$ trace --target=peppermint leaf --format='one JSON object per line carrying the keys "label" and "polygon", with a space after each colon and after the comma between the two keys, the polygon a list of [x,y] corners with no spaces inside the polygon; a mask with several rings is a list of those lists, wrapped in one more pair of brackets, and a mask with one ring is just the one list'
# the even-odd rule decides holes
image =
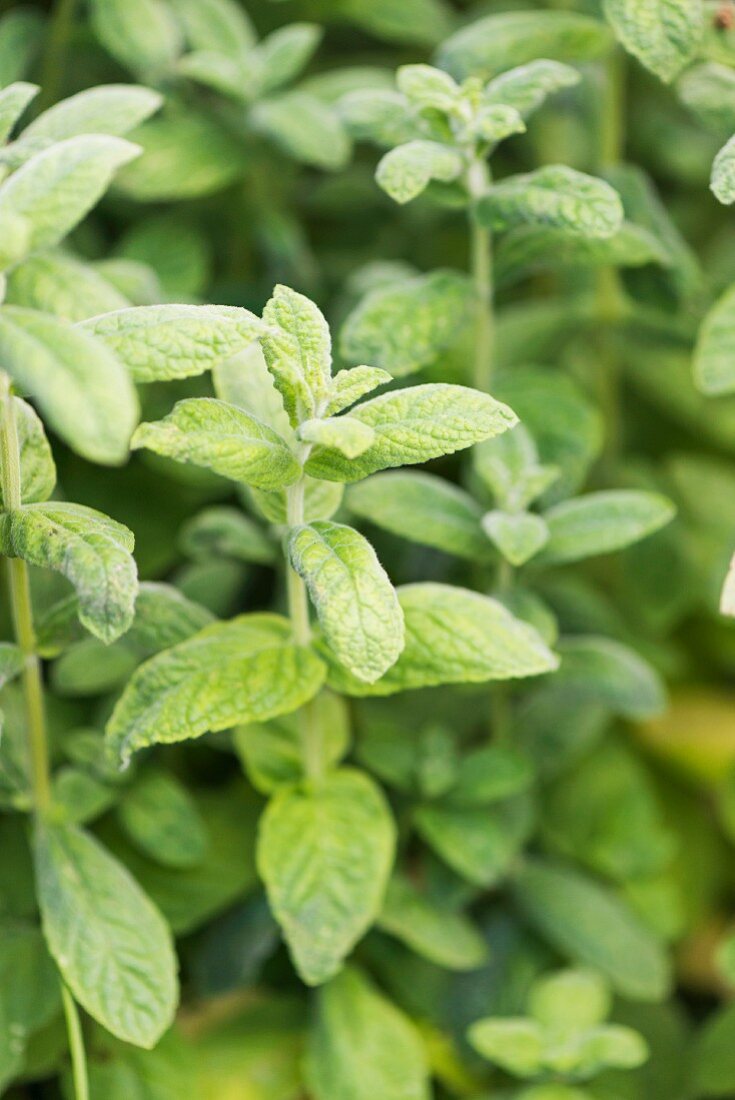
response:
{"label": "peppermint leaf", "polygon": [[182,48],[181,35],[172,11],[163,0],[91,0],[91,20],[94,33],[103,47],[120,63],[134,72],[152,76],[161,74],[173,63]]}
{"label": "peppermint leaf", "polygon": [[328,416],[332,416],[355,404],[359,399],[379,386],[391,380],[391,375],[386,371],[375,367],[365,366],[359,366],[339,371],[332,380],[329,392],[329,402],[325,411]]}
{"label": "peppermint leaf", "polygon": [[90,1015],[118,1038],[144,1048],[152,1048],[173,1020],[178,994],[176,964],[170,932],[158,910],[146,896],[127,870],[88,834],[72,825],[41,825],[36,833],[34,851],[38,895],[46,941],[64,979],[74,996]]}
{"label": "peppermint leaf", "polygon": [[238,60],[243,59],[256,44],[255,32],[249,18],[236,0],[169,0],[183,25],[188,42],[195,50],[206,50]]}
{"label": "peppermint leaf", "polygon": [[727,394],[735,390],[735,365],[733,361],[733,351],[735,347],[735,286],[732,286],[721,296],[707,314],[700,329],[695,350],[693,366],[695,382],[701,391],[709,395]]}
{"label": "peppermint leaf", "polygon": [[33,100],[40,90],[38,86],[22,81],[17,81],[0,90],[0,142],[5,142],[10,135],[17,121],[21,117],[29,103]]}
{"label": "peppermint leaf", "polygon": [[292,567],[305,581],[327,641],[340,663],[359,679],[371,683],[379,679],[398,657],[403,647],[403,615],[394,588],[368,541],[351,527],[330,522],[318,521],[292,530],[289,536],[288,549]]}
{"label": "peppermint leaf", "polygon": [[303,419],[314,414],[318,404],[324,400],[329,390],[331,375],[331,339],[328,326],[322,314],[309,299],[285,286],[278,285],[263,312],[263,322],[267,327],[261,341],[266,364],[282,397],[292,425],[296,426]]}
{"label": "peppermint leaf", "polygon": [[20,263],[9,274],[6,302],[45,312],[72,323],[86,319],[100,313],[125,307],[130,304],[117,288],[93,267],[59,251],[49,251],[33,255]]}
{"label": "peppermint leaf", "polygon": [[296,78],[309,61],[316,50],[322,37],[322,28],[315,24],[305,23],[293,23],[277,30],[266,36],[249,56],[249,62],[254,63],[258,72],[257,82],[260,94],[269,93]]}
{"label": "peppermint leaf", "polygon": [[349,482],[356,481],[384,468],[418,463],[463,449],[512,427],[516,421],[515,414],[508,408],[487,395],[468,388],[449,384],[428,384],[384,394],[351,410],[350,417],[370,426],[375,432],[375,442],[355,459],[347,460],[338,451],[316,447],[306,465],[307,472],[317,478]]}
{"label": "peppermint leaf", "polygon": [[488,537],[511,565],[520,566],[535,556],[544,546],[549,538],[549,530],[543,518],[531,513],[511,513],[495,510],[485,514],[482,520],[482,527]]}
{"label": "peppermint leaf", "polygon": [[299,162],[329,171],[334,171],[345,166],[349,158],[351,147],[349,138],[336,112],[313,96],[301,91],[293,91],[263,100],[252,109],[250,117],[255,129],[271,138],[289,155]]}
{"label": "peppermint leaf", "polygon": [[193,560],[203,562],[220,557],[231,558],[241,561],[268,564],[274,561],[275,553],[274,544],[256,523],[237,509],[225,506],[213,506],[197,514],[182,527],[179,541],[182,552]]}
{"label": "peppermint leaf", "polygon": [[158,109],[164,101],[158,92],[137,85],[111,84],[89,88],[57,103],[37,117],[23,131],[21,141],[45,141],[54,142],[84,134],[104,134],[121,137],[126,134]]}
{"label": "peppermint leaf", "polygon": [[164,771],[152,770],[143,774],[125,794],[117,810],[118,817],[124,829],[137,848],[157,862],[175,868],[187,868],[201,862],[205,858],[208,844],[207,831],[196,805],[183,785]]}
{"label": "peppermint leaf", "polygon": [[600,554],[613,552],[647,537],[670,522],[675,514],[675,508],[669,500],[659,494],[632,490],[613,490],[587,494],[573,500],[562,502],[551,509],[544,515],[549,531],[549,539],[543,554],[544,562],[569,562]]}
{"label": "peppermint leaf", "polygon": [[693,58],[701,40],[704,23],[704,7],[700,0],[604,0],[603,7],[604,13],[624,47],[644,65],[666,82],[670,82]]}
{"label": "peppermint leaf", "polygon": [[483,94],[483,102],[487,104],[502,104],[512,107],[525,119],[542,105],[547,97],[559,91],[577,85],[580,80],[580,74],[569,66],[553,60],[539,59],[509,70],[489,82]]}
{"label": "peppermint leaf", "polygon": [[331,773],[323,782],[308,789],[283,788],[268,804],[261,821],[257,849],[258,868],[266,885],[270,906],[283,931],[298,972],[308,985],[319,985],[338,973],[344,959],[378,916],[393,858],[396,834],[391,815],[381,792],[365,774],[350,768]]}
{"label": "peppermint leaf", "polygon": [[735,130],[735,72],[728,66],[714,62],[705,62],[688,68],[677,83],[677,92],[682,101],[697,117],[707,127],[724,138]]}
{"label": "peppermint leaf", "polygon": [[78,595],[80,621],[95,636],[108,643],[113,641],[127,630],[132,621],[137,590],[137,575],[132,553],[134,541],[132,533],[124,526],[94,510],[80,505],[54,502],[31,504],[0,515],[0,550],[5,556],[22,558],[31,564],[61,572],[74,586]]}
{"label": "peppermint leaf", "polygon": [[[47,500],[53,492],[56,482],[56,469],[52,453],[41,422],[33,408],[21,399],[14,397],[16,429],[20,454],[21,482],[21,500],[25,504]],[[3,502],[2,489],[0,485],[0,507]]]}
{"label": "peppermint leaf", "polygon": [[346,415],[338,418],[315,419],[304,421],[299,427],[297,437],[304,442],[316,444],[337,450],[347,458],[354,458],[363,453],[374,442],[375,434],[372,428],[361,421]]}
{"label": "peppermint leaf", "polygon": [[423,64],[402,65],[397,71],[396,82],[398,89],[409,101],[419,109],[432,108],[448,113],[455,107],[460,95],[460,88],[450,75],[432,66]]}
{"label": "peppermint leaf", "polygon": [[617,192],[604,181],[561,165],[551,165],[526,174],[514,176],[493,186],[478,202],[476,210],[479,223],[495,229],[505,229],[524,224],[542,225],[563,229],[570,233],[593,238],[605,238],[613,236],[621,227],[623,219],[623,207]]}
{"label": "peppermint leaf", "polygon": [[193,398],[179,401],[162,421],[140,424],[130,444],[134,450],[143,447],[176,460],[205,467],[224,477],[270,491],[292,484],[301,476],[301,468],[293,453],[283,439],[269,427],[235,406],[210,398]]}
{"label": "peppermint leaf", "polygon": [[450,182],[458,178],[463,168],[462,158],[457,150],[434,141],[414,140],[393,149],[382,158],[376,170],[376,182],[396,203],[405,204],[420,195],[432,180]]}
{"label": "peppermint leaf", "polygon": [[134,751],[151,744],[170,743],[199,736],[208,731],[217,731],[235,724],[266,720],[299,708],[319,690],[325,674],[322,662],[307,649],[293,644],[290,624],[278,615],[264,614],[243,615],[226,623],[213,623],[190,639],[152,658],[135,672],[114,709],[106,730],[109,749],[125,762]]}
{"label": "peppermint leaf", "polygon": [[719,201],[725,205],[731,205],[735,200],[735,135],[725,145],[719,152],[714,160],[711,177],[711,190]]}
{"label": "peppermint leaf", "polygon": [[378,919],[378,926],[403,942],[415,952],[437,965],[450,970],[473,970],[482,965],[487,956],[487,947],[482,936],[467,917],[449,907],[438,904],[422,893],[403,875],[395,875],[389,883],[383,908]]}

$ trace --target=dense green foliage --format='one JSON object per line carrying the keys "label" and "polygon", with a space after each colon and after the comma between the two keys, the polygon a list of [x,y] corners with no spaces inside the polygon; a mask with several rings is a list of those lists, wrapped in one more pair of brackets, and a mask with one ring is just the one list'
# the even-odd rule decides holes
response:
{"label": "dense green foliage", "polygon": [[0,1095],[17,1100],[701,1100],[735,1094],[735,558],[735,195],[735,3],[724,0],[249,0],[59,0],[43,5],[0,4],[0,934]]}

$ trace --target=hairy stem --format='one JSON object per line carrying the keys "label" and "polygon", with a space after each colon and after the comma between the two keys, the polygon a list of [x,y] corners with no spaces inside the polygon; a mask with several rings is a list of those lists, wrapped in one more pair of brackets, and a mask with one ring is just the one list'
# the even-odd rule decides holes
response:
{"label": "hairy stem", "polygon": [[54,7],[41,69],[41,91],[37,104],[39,112],[52,105],[57,100],[62,89],[66,65],[66,57],[68,45],[73,29],[77,0],[57,0]]}
{"label": "hairy stem", "polygon": [[[306,703],[301,710],[302,756],[305,774],[313,783],[319,783],[323,777],[322,729],[318,696]],[[287,567],[287,590],[289,615],[293,628],[295,641],[299,645],[309,645],[311,638],[311,631],[307,591],[303,580],[288,562]],[[304,505],[305,479],[304,478],[287,490],[287,522],[289,529],[304,524]]]}
{"label": "hairy stem", "polygon": [[[40,818],[47,813],[51,804],[51,780],[40,661],[36,653],[36,646],[27,562],[17,558],[9,558],[7,562],[10,595],[15,638],[24,655],[23,684],[27,725],[27,740],[34,811]],[[12,511],[21,507],[21,467],[14,401],[11,394],[10,381],[6,375],[0,373],[0,475],[2,480],[3,502],[5,511]]]}
{"label": "hairy stem", "polygon": [[[475,303],[474,358],[473,385],[482,392],[489,392],[492,378],[494,355],[494,296],[492,266],[492,230],[479,225],[471,216],[470,225],[470,242],[471,266]],[[471,162],[466,175],[466,186],[470,198],[473,202],[487,190],[489,183],[489,174],[485,161],[476,157]]]}
{"label": "hairy stem", "polygon": [[62,999],[67,1031],[71,1058],[75,1100],[89,1100],[89,1090],[85,1048],[80,1018],[76,1004],[65,984],[61,982],[61,989]]}

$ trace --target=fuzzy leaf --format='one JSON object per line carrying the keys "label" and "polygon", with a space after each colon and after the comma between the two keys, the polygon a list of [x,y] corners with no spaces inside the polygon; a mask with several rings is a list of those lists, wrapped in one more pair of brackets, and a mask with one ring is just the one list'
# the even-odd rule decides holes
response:
{"label": "fuzzy leaf", "polygon": [[580,74],[569,66],[556,61],[545,59],[538,59],[503,73],[488,83],[483,94],[483,102],[487,104],[502,104],[512,107],[525,119],[542,105],[547,97],[559,91],[579,84]]}
{"label": "fuzzy leaf", "polygon": [[467,917],[447,906],[440,905],[420,892],[407,877],[396,874],[389,883],[383,908],[378,919],[378,926],[403,942],[415,952],[438,966],[451,970],[473,970],[482,965],[487,956],[487,947],[482,936]]}
{"label": "fuzzy leaf", "polygon": [[436,271],[425,275],[379,286],[367,293],[348,316],[341,331],[340,348],[343,357],[348,360],[375,362],[395,377],[404,376],[432,363],[438,356],[459,334],[468,319],[473,298],[470,284],[465,276],[449,271]]}
{"label": "fuzzy leaf", "polygon": [[536,443],[522,422],[508,432],[478,445],[472,452],[473,465],[477,475],[494,496],[501,508],[509,512],[519,512],[524,510],[552,484],[558,476],[558,468],[539,464]]}
{"label": "fuzzy leaf", "polygon": [[330,675],[336,688],[352,695],[388,695],[408,689],[451,683],[473,683],[538,675],[558,668],[558,660],[533,628],[514,617],[496,600],[465,589],[434,583],[418,583],[398,588],[398,596],[404,615],[406,641],[404,649],[397,661],[379,681],[368,686],[334,668]]}
{"label": "fuzzy leaf", "polygon": [[[12,398],[14,404],[17,435],[20,454],[21,480],[21,501],[25,504],[47,500],[53,492],[56,482],[56,469],[52,453],[41,422],[33,408],[20,398]],[[3,504],[2,488],[0,485],[0,508]]]}
{"label": "fuzzy leaf", "polygon": [[288,547],[292,568],[305,580],[327,642],[341,664],[360,680],[371,683],[380,678],[397,659],[403,647],[403,615],[394,588],[368,541],[351,527],[330,522],[315,522],[294,529],[290,533]]}
{"label": "fuzzy leaf", "polygon": [[355,90],[345,95],[338,103],[339,116],[351,135],[358,141],[369,141],[381,147],[393,148],[407,142],[418,136],[420,132],[405,97],[392,89],[382,88],[368,88]]}
{"label": "fuzzy leaf", "polygon": [[348,768],[331,773],[321,784],[302,790],[295,786],[279,791],[266,808],[260,826],[257,854],[259,871],[265,883],[271,908],[282,929],[298,971],[308,985],[319,985],[335,975],[358,940],[365,934],[380,910],[394,855],[395,830],[390,811],[379,788],[363,773]]}
{"label": "fuzzy leaf", "polygon": [[414,140],[393,149],[382,158],[376,170],[376,180],[380,187],[395,201],[400,204],[408,203],[422,193],[432,180],[450,182],[458,178],[463,168],[461,154],[451,147],[434,141]]}
{"label": "fuzzy leaf", "polygon": [[460,88],[450,75],[432,66],[424,64],[414,64],[400,66],[396,75],[396,83],[399,91],[414,105],[419,109],[432,108],[447,113],[453,109],[459,98]]}
{"label": "fuzzy leaf", "polygon": [[229,622],[212,624],[190,639],[152,658],[134,673],[113,712],[107,727],[108,748],[125,762],[135,750],[155,743],[172,743],[241,723],[266,720],[298,708],[317,692],[325,676],[323,664],[310,651],[293,643],[289,622],[279,616],[265,613],[239,616]]}
{"label": "fuzzy leaf", "polygon": [[329,402],[326,409],[326,415],[333,416],[356,403],[359,399],[379,386],[390,381],[392,377],[388,372],[378,368],[369,366],[358,366],[339,371],[332,380],[329,392]]}
{"label": "fuzzy leaf", "polygon": [[132,553],[134,541],[132,533],[124,526],[94,510],[80,505],[53,502],[26,505],[17,510],[0,515],[0,551],[7,556],[21,558],[34,565],[60,572],[72,583],[78,595],[80,620],[89,631],[104,642],[112,642],[128,629],[132,621],[137,590],[137,573]]}
{"label": "fuzzy leaf", "polygon": [[613,552],[647,537],[670,522],[675,514],[675,508],[668,499],[656,493],[631,490],[611,490],[582,495],[578,498],[560,503],[544,514],[549,530],[549,539],[543,553],[543,561],[556,563],[577,561],[591,556]]}
{"label": "fuzzy leaf", "polygon": [[122,826],[136,847],[158,863],[175,868],[184,868],[196,865],[204,859],[207,849],[207,830],[195,804],[182,784],[164,771],[152,770],[143,774],[125,794],[117,812]]}
{"label": "fuzzy leaf", "polygon": [[483,511],[466,492],[444,479],[427,473],[398,471],[375,475],[350,489],[347,500],[350,510],[357,515],[396,535],[472,561],[481,561],[488,558],[488,546],[480,526]]}
{"label": "fuzzy leaf", "polygon": [[701,391],[709,395],[718,395],[732,393],[735,389],[735,286],[731,286],[719,299],[707,314],[701,326],[694,355],[693,367],[696,384]]}
{"label": "fuzzy leaf", "polygon": [[309,1090],[316,1100],[393,1100],[430,1100],[431,1092],[427,1054],[419,1032],[409,1018],[356,969],[349,967],[319,992],[316,1021],[310,1036],[305,1068]]}
{"label": "fuzzy leaf", "polygon": [[142,891],[129,872],[88,834],[71,825],[42,825],[35,836],[36,881],[44,935],[63,978],[76,999],[92,1017],[120,1039],[145,1048],[152,1048],[173,1020],[178,994],[175,957],[170,932],[158,910]]}
{"label": "fuzzy leaf", "polygon": [[525,224],[543,225],[563,229],[570,233],[593,238],[608,238],[618,232],[623,222],[623,207],[617,192],[604,181],[562,165],[551,165],[526,174],[517,175],[492,186],[477,204],[477,217],[482,224],[498,230]]}
{"label": "fuzzy leaf", "polygon": [[353,482],[385,468],[418,463],[463,449],[512,427],[516,422],[515,413],[486,394],[465,387],[448,384],[428,384],[384,394],[352,409],[350,416],[370,426],[375,431],[375,442],[355,459],[347,460],[339,452],[325,448],[315,448],[306,465],[309,474],[320,479]]}
{"label": "fuzzy leaf", "polygon": [[100,313],[123,308],[130,304],[114,285],[94,268],[60,251],[46,251],[29,257],[16,266],[9,275],[6,302],[52,314],[62,320],[73,323],[87,319]]}
{"label": "fuzzy leaf", "polygon": [[181,50],[181,35],[172,11],[163,0],[91,0],[91,20],[93,32],[103,47],[125,67],[143,75],[159,75],[171,65]]}
{"label": "fuzzy leaf", "polygon": [[693,58],[701,40],[704,24],[704,7],[700,0],[604,0],[603,7],[604,13],[624,47],[644,65],[666,82],[671,81]]}
{"label": "fuzzy leaf", "polygon": [[719,152],[714,160],[711,177],[711,189],[718,200],[725,205],[731,205],[735,200],[735,135],[725,145]]}
{"label": "fuzzy leaf", "polygon": [[301,420],[314,415],[318,405],[328,394],[331,376],[331,339],[328,326],[321,312],[309,299],[287,287],[278,285],[263,312],[263,324],[268,327],[260,339],[266,364],[282,397],[292,425],[296,426]]}
{"label": "fuzzy leaf", "polygon": [[120,138],[96,134],[84,134],[54,144],[33,156],[0,185],[0,219],[9,215],[25,218],[30,227],[28,251],[55,245],[67,235],[97,202],[107,188],[116,170],[139,154],[139,148]]}
{"label": "fuzzy leaf", "polygon": [[200,374],[231,358],[254,342],[262,330],[257,317],[242,307],[184,305],[136,306],[91,318],[80,326],[104,342],[127,367],[136,381],[147,382],[184,378]]}
{"label": "fuzzy leaf", "polygon": [[134,389],[124,369],[114,355],[87,333],[37,311],[13,306],[4,306],[0,315],[0,358],[3,368],[40,407],[46,421],[70,446],[84,457],[100,463],[119,463],[127,456],[129,439],[138,417],[138,405]]}
{"label": "fuzzy leaf", "polygon": [[205,467],[224,477],[265,490],[272,491],[294,483],[301,476],[301,467],[284,440],[267,426],[237,407],[211,398],[192,398],[177,402],[172,411],[161,421],[140,424],[131,441],[132,449],[145,448],[179,461]]}
{"label": "fuzzy leaf", "polygon": [[292,23],[278,29],[265,37],[250,55],[249,62],[254,63],[258,72],[257,82],[260,94],[269,93],[296,78],[309,61],[316,50],[322,37],[322,28],[315,24],[305,23]]}
{"label": "fuzzy leaf", "polygon": [[536,555],[543,547],[549,539],[549,530],[543,518],[532,513],[511,513],[495,510],[485,514],[482,520],[482,527],[486,535],[511,565],[521,566]]}
{"label": "fuzzy leaf", "polygon": [[0,91],[0,142],[5,142],[10,135],[17,121],[21,117],[29,103],[33,100],[40,90],[38,86],[23,81],[19,81],[11,84]]}
{"label": "fuzzy leaf", "polygon": [[56,142],[83,134],[103,134],[122,137],[159,108],[163,100],[158,92],[137,85],[111,84],[89,88],[55,104],[36,118],[24,129],[21,140],[43,140]]}
{"label": "fuzzy leaf", "polygon": [[341,417],[307,420],[300,425],[297,434],[299,439],[304,442],[321,445],[338,451],[348,459],[357,457],[370,447],[376,437],[372,428],[361,421],[346,415]]}

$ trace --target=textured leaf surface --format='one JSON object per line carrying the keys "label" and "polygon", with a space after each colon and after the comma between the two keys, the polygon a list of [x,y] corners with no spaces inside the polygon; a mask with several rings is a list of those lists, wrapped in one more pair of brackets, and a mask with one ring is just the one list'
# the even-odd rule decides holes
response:
{"label": "textured leaf surface", "polygon": [[584,558],[621,549],[650,535],[671,521],[675,513],[674,507],[668,499],[656,493],[632,490],[612,490],[587,494],[575,499],[558,504],[548,511],[544,516],[549,530],[549,540],[543,552],[543,560],[555,563],[577,561]]}
{"label": "textured leaf surface", "polygon": [[526,174],[516,175],[491,187],[477,204],[477,217],[481,223],[495,229],[503,229],[525,224],[543,225],[594,238],[607,238],[619,231],[623,221],[623,207],[617,192],[604,181],[562,165],[551,165]]}
{"label": "textured leaf surface", "polygon": [[599,970],[606,975],[617,992],[631,1000],[658,1001],[667,994],[670,982],[670,965],[664,949],[650,931],[612,891],[589,878],[561,865],[539,860],[525,862],[518,875],[514,889],[520,905],[532,925],[561,953],[582,964]]}
{"label": "textured leaf surface", "polygon": [[503,73],[488,83],[483,95],[483,102],[490,104],[504,104],[516,109],[523,118],[527,117],[542,105],[546,98],[556,92],[576,85],[580,79],[580,74],[569,66],[556,61],[545,59],[538,59]]}
{"label": "textured leaf surface", "polygon": [[64,979],[78,1002],[102,1025],[122,1040],[150,1049],[172,1022],[177,1000],[176,962],[169,931],[162,917],[126,869],[105,851],[95,839],[73,826],[42,826],[36,835],[35,850],[37,888],[45,938]]}
{"label": "textured leaf surface", "polygon": [[427,384],[382,395],[352,409],[349,415],[372,427],[376,437],[374,443],[356,459],[346,460],[339,452],[316,447],[305,467],[311,475],[321,479],[352,482],[389,467],[419,463],[462,449],[512,427],[517,419],[512,411],[489,396],[465,387],[446,384]]}
{"label": "textured leaf surface", "polygon": [[378,787],[363,773],[347,769],[330,774],[322,783],[305,791],[295,787],[281,790],[268,805],[261,822],[258,844],[258,865],[268,893],[271,908],[283,930],[297,969],[308,985],[322,984],[337,973],[343,961],[379,913],[393,858],[395,832],[391,814]]}
{"label": "textured leaf surface", "polygon": [[405,204],[420,195],[432,180],[451,182],[460,175],[463,165],[459,152],[452,148],[433,141],[415,140],[399,146],[392,150],[383,157],[376,170],[376,182],[396,203]]}
{"label": "textured leaf surface", "polygon": [[340,663],[361,680],[371,683],[378,679],[397,659],[403,647],[403,614],[392,584],[368,541],[350,526],[323,521],[295,528],[290,532],[288,548],[292,567],[305,580],[326,639]]}
{"label": "textured leaf surface", "polygon": [[0,548],[6,556],[19,557],[32,564],[61,572],[75,587],[79,601],[79,617],[84,626],[103,641],[110,642],[126,631],[132,622],[137,588],[137,572],[132,553],[134,540],[131,532],[124,526],[94,510],[80,505],[55,502],[26,505],[15,511],[0,515]]}
{"label": "textured leaf surface", "polygon": [[318,403],[325,398],[329,390],[331,374],[331,339],[327,323],[318,308],[306,297],[283,285],[278,285],[263,312],[263,323],[268,327],[261,341],[266,364],[282,397],[292,425],[315,413]]}
{"label": "textured leaf surface", "polygon": [[141,424],[135,432],[131,444],[133,448],[145,448],[179,461],[205,467],[224,477],[270,491],[282,488],[295,482],[301,474],[301,467],[285,442],[270,428],[236,406],[210,398],[194,398],[178,401],[171,413],[161,421]]}
{"label": "textured leaf surface", "polygon": [[604,0],[604,13],[624,47],[664,81],[671,81],[695,55],[701,38],[704,24],[704,7],[700,0]]}
{"label": "textured leaf surface", "polygon": [[162,97],[157,91],[135,85],[111,84],[89,88],[55,104],[30,123],[23,131],[22,139],[58,141],[84,134],[104,134],[112,136],[123,136],[154,112],[162,104]]}
{"label": "textured leaf surface", "polygon": [[139,306],[90,318],[81,327],[105,343],[128,368],[136,381],[145,382],[183,378],[200,374],[242,351],[256,340],[261,330],[259,320],[249,311],[239,307],[183,305]]}
{"label": "textured leaf surface", "polygon": [[460,88],[450,75],[441,70],[425,64],[414,64],[400,66],[395,77],[398,89],[413,104],[420,109],[431,108],[446,112],[451,111],[459,98]]}
{"label": "textured leaf surface", "polygon": [[135,750],[150,744],[175,742],[241,723],[265,720],[298,708],[318,691],[324,678],[324,666],[310,651],[293,643],[289,622],[275,614],[243,615],[226,623],[212,624],[190,639],[154,657],[136,671],[115,708],[106,729],[110,750],[125,759]]}
{"label": "textured leaf surface", "polygon": [[347,415],[340,417],[308,420],[299,425],[298,438],[305,442],[316,444],[337,450],[347,458],[354,458],[365,451],[373,443],[375,436],[373,429],[361,421]]}
{"label": "textured leaf surface", "polygon": [[404,376],[430,364],[457,337],[468,318],[472,301],[471,287],[465,276],[449,271],[437,271],[429,274],[376,287],[365,296],[347,318],[341,331],[340,349],[345,360],[374,362],[395,377]]}
{"label": "textured leaf surface", "polygon": [[49,251],[33,255],[22,262],[11,271],[8,283],[7,302],[53,314],[63,320],[74,323],[102,313],[126,307],[130,304],[127,298],[106,278],[91,266],[59,251]]}
{"label": "textured leaf surface", "polygon": [[353,368],[339,371],[332,380],[329,392],[329,402],[326,409],[327,415],[331,416],[348,408],[364,396],[379,386],[390,381],[392,376],[386,371],[375,367],[361,365]]}
{"label": "textured leaf surface", "polygon": [[719,201],[726,205],[731,205],[735,200],[735,135],[725,145],[718,153],[713,164],[711,179],[711,189]]}
{"label": "textured leaf surface", "polygon": [[427,1056],[419,1033],[410,1020],[357,970],[348,968],[319,992],[316,1024],[311,1034],[306,1063],[306,1074],[309,1087],[316,1100],[377,1100],[429,1100],[431,1094]]}
{"label": "textured leaf surface", "polygon": [[353,513],[396,535],[471,560],[482,560],[488,557],[488,546],[480,526],[483,511],[466,492],[444,479],[426,473],[396,471],[376,475],[352,487],[348,492],[347,503]]}
{"label": "textured leaf surface", "polygon": [[354,695],[388,695],[402,690],[448,683],[467,683],[538,675],[556,669],[558,661],[533,628],[514,617],[496,600],[465,589],[434,583],[419,583],[398,588],[399,600],[404,612],[406,645],[399,659],[377,683],[368,686],[333,669],[332,676],[338,689]]}
{"label": "textured leaf surface", "polygon": [[715,395],[729,393],[735,390],[735,285],[724,293],[706,315],[700,330],[695,350],[693,367],[695,380],[700,390],[707,394]]}
{"label": "textured leaf surface", "polygon": [[138,405],[134,389],[122,366],[110,352],[85,333],[36,311],[13,306],[4,306],[0,315],[0,358],[3,368],[40,407],[46,421],[70,446],[84,457],[101,463],[119,463],[127,456],[129,439],[138,417]]}
{"label": "textured leaf surface", "polygon": [[[20,453],[21,481],[21,499],[24,504],[47,500],[53,492],[56,482],[56,469],[51,450],[40,420],[31,406],[21,399],[13,397],[18,444]],[[2,489],[0,485],[0,507],[3,502]]]}
{"label": "textured leaf surface", "polygon": [[29,159],[0,186],[0,218],[9,215],[24,217],[30,225],[29,250],[56,245],[90,210],[106,190],[116,170],[139,154],[138,147],[117,137],[94,134],[85,134],[56,143]]}
{"label": "textured leaf surface", "polygon": [[396,875],[389,883],[383,908],[378,919],[379,927],[402,941],[415,952],[439,966],[452,970],[472,970],[482,965],[487,956],[487,947],[482,936],[469,919],[461,913],[437,904],[424,895],[405,877]]}

